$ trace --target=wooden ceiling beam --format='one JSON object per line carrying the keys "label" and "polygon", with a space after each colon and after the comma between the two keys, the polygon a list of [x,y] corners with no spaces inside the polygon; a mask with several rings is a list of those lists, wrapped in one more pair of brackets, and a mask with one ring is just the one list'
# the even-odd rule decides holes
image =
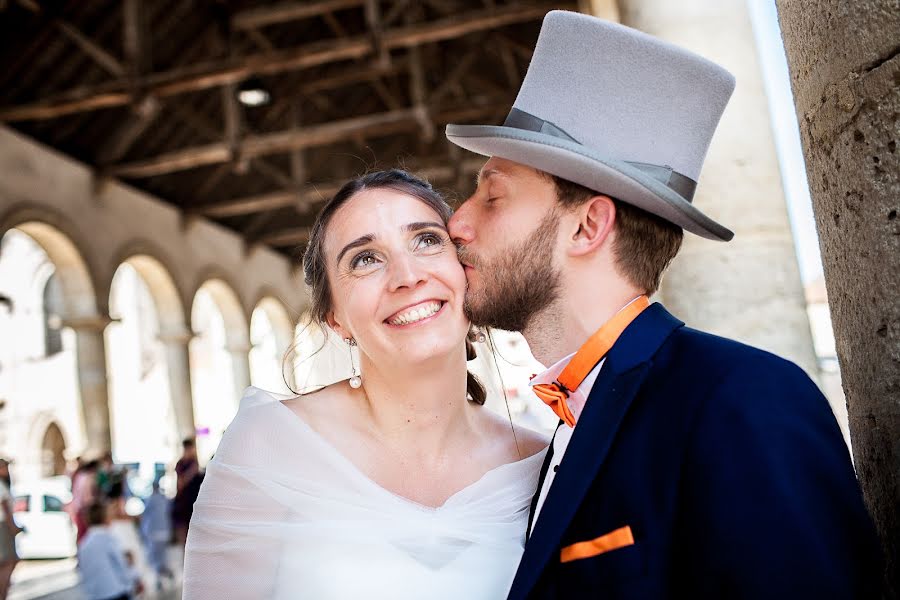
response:
{"label": "wooden ceiling beam", "polygon": [[146,12],[146,8],[141,0],[125,0],[122,5],[123,27],[123,45],[127,66],[129,73],[135,81],[149,70],[151,64],[149,43],[150,39]]}
{"label": "wooden ceiling beam", "polygon": [[154,121],[161,112],[161,104],[155,99],[150,96],[133,106],[133,114],[129,116],[125,122],[121,124],[117,130],[110,135],[97,155],[99,164],[103,165],[113,163],[121,159]]}
{"label": "wooden ceiling beam", "polygon": [[[310,126],[294,131],[288,131],[245,137],[240,146],[241,157],[249,158],[290,151],[295,149],[326,145],[350,137],[354,134],[373,135],[411,130],[416,124],[414,109],[403,109]],[[228,161],[232,156],[227,144],[221,142],[203,146],[183,149],[149,159],[120,165],[112,168],[111,173],[118,176],[136,178],[149,177]]]}
{"label": "wooden ceiling beam", "polygon": [[73,25],[61,19],[55,21],[56,28],[67,38],[105,70],[116,77],[121,77],[125,75],[126,71],[122,62],[89,38]]}
{"label": "wooden ceiling beam", "polygon": [[[139,99],[140,91],[132,87],[133,104],[131,113],[106,140],[97,155],[98,164],[106,165],[119,161],[154,121],[161,112],[161,103],[150,95]],[[125,0],[122,6],[123,40],[126,62],[124,66],[127,75],[135,82],[150,66],[149,47],[149,32],[147,26],[147,16],[139,0]]]}
{"label": "wooden ceiling beam", "polygon": [[395,0],[394,4],[385,16],[382,22],[383,26],[388,26],[392,24],[400,18],[408,8],[411,0]]}
{"label": "wooden ceiling beam", "polygon": [[336,17],[331,13],[323,13],[322,18],[337,38],[345,38],[349,37],[349,34]]}
{"label": "wooden ceiling beam", "polygon": [[[373,54],[371,40],[366,36],[337,41],[329,40],[279,52],[258,54],[167,71],[140,78],[140,87],[149,95],[164,97],[202,90],[238,82],[254,74],[268,75],[307,68],[333,62],[358,59]],[[407,48],[459,37],[475,32],[538,19],[552,8],[567,7],[569,3],[542,3],[534,6],[515,6],[475,11],[431,22],[385,31],[383,35],[383,46],[388,49]],[[14,121],[48,119],[79,112],[124,105],[131,101],[126,82],[116,82],[100,86],[80,88],[48,100],[31,104],[0,109],[0,121]]]}
{"label": "wooden ceiling beam", "polygon": [[301,194],[295,189],[289,189],[244,197],[227,201],[211,203],[195,208],[196,213],[212,218],[226,218],[251,214],[259,212],[275,210],[295,205],[301,202]]}
{"label": "wooden ceiling beam", "polygon": [[391,58],[389,50],[384,43],[384,32],[381,19],[380,0],[365,0],[365,20],[370,33],[373,50],[375,54],[375,64],[384,67],[389,66]]}
{"label": "wooden ceiling beam", "polygon": [[295,227],[266,234],[260,237],[256,240],[260,243],[275,247],[287,246],[301,244],[307,242],[309,238],[310,231],[310,227]]}
{"label": "wooden ceiling beam", "polygon": [[459,83],[461,79],[470,69],[476,60],[483,56],[483,47],[480,43],[472,46],[455,65],[446,77],[442,81],[440,85],[433,89],[428,99],[429,104],[437,104]]}
{"label": "wooden ceiling beam", "polygon": [[[240,145],[240,155],[248,159],[300,149],[321,146],[352,138],[354,135],[375,136],[411,131],[421,127],[419,111],[414,108],[373,114],[310,126],[300,129],[246,137]],[[230,161],[231,153],[227,144],[220,142],[203,146],[183,149],[155,157],[111,167],[108,172],[112,175],[128,178],[145,178]],[[492,115],[501,109],[506,110],[507,102],[501,106],[480,106],[444,111],[434,116],[434,121],[439,125],[449,122],[462,122]]]}
{"label": "wooden ceiling beam", "polygon": [[[248,215],[259,212],[276,210],[287,207],[301,207],[313,205],[334,195],[347,180],[304,184],[301,189],[295,188],[286,189],[198,206],[192,212],[209,218],[225,218]],[[439,164],[429,165],[408,165],[403,167],[420,177],[433,181],[451,181],[457,178],[460,172],[474,174],[484,163],[484,159],[467,159],[455,165],[443,161]]]}
{"label": "wooden ceiling beam", "polygon": [[301,94],[310,94],[327,91],[357,83],[373,82],[392,75],[398,74],[407,68],[407,63],[405,59],[394,59],[388,67],[380,67],[368,65],[354,69],[349,69],[339,74],[314,79],[300,85]]}
{"label": "wooden ceiling beam", "polygon": [[362,5],[365,0],[320,0],[312,1],[283,2],[274,6],[263,7],[241,11],[232,15],[231,24],[234,29],[239,30],[253,29],[276,24],[318,16],[338,10],[356,7]]}

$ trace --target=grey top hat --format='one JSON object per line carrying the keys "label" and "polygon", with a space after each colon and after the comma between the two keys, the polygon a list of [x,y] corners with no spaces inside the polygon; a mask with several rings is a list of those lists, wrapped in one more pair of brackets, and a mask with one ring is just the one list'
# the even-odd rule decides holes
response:
{"label": "grey top hat", "polygon": [[447,125],[446,137],[458,146],[483,155],[502,157],[558,176],[639,207],[704,238],[728,241],[734,234],[702,213],[691,204],[697,180],[713,133],[735,85],[733,76],[723,68],[699,56],[631,28],[574,12],[552,11],[545,16],[532,60],[511,112],[502,126],[470,125]]}

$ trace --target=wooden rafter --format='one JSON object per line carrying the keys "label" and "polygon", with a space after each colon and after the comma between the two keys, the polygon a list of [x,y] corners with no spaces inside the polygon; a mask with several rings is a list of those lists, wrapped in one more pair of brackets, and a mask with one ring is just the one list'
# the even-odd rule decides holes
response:
{"label": "wooden rafter", "polygon": [[308,227],[295,227],[288,229],[282,230],[264,235],[259,238],[258,242],[276,247],[280,247],[300,244],[308,241],[310,230]]}
{"label": "wooden rafter", "polygon": [[[411,131],[421,127],[421,114],[415,107],[367,115],[297,129],[261,135],[247,136],[240,145],[240,155],[245,158],[251,158],[287,152],[298,149],[327,145],[343,140],[352,139],[354,135],[367,136],[378,136]],[[229,161],[232,156],[227,144],[221,142],[197,147],[182,149],[151,158],[115,166],[108,170],[110,174],[128,178],[150,177]],[[496,112],[497,106],[483,106],[445,111],[434,116],[437,123],[467,120],[484,116],[486,112]]]}
{"label": "wooden rafter", "polygon": [[[293,206],[306,206],[318,203],[324,198],[334,195],[345,181],[331,181],[305,184],[302,189],[286,189],[220,202],[211,203],[193,208],[194,213],[213,218],[226,218],[246,215],[264,211],[270,211]],[[485,161],[477,158],[457,161],[454,165],[446,161],[429,166],[410,165],[405,167],[419,176],[432,181],[454,181],[462,173],[471,174],[476,172]]]}
{"label": "wooden rafter", "polygon": [[375,55],[375,63],[383,68],[390,64],[390,56],[388,48],[384,45],[384,33],[381,20],[380,4],[379,0],[365,0],[365,20],[371,36],[373,51]]}
{"label": "wooden rafter", "polygon": [[117,77],[122,77],[125,73],[125,68],[119,59],[118,59],[84,34],[80,30],[70,23],[59,18],[55,23],[57,28],[71,41],[94,60],[98,64],[111,74]]}
{"label": "wooden rafter", "polygon": [[365,0],[320,0],[305,2],[286,2],[273,6],[262,7],[239,12],[231,17],[231,26],[237,30],[253,29],[275,24],[308,18],[343,9],[356,7],[362,5]]}
{"label": "wooden rafter", "polygon": [[[287,131],[247,137],[241,142],[240,155],[248,158],[286,152],[296,149],[330,144],[355,134],[378,135],[407,131],[416,126],[416,113],[412,108],[358,117],[308,127],[295,131]],[[204,146],[182,149],[153,158],[117,166],[111,169],[112,174],[125,177],[148,177],[229,161],[232,155],[226,143],[216,143]]]}
{"label": "wooden rafter", "polygon": [[[284,51],[253,55],[162,72],[141,78],[140,85],[149,95],[164,97],[202,90],[237,82],[255,74],[273,74],[302,69],[343,60],[351,60],[371,55],[373,51],[371,41],[364,36],[345,40],[319,42]],[[550,9],[560,7],[560,2],[527,7],[517,6],[475,11],[422,24],[384,31],[383,44],[388,49],[407,48],[459,37],[467,34],[540,18]],[[118,106],[129,103],[131,96],[122,81],[99,86],[77,89],[52,99],[32,104],[0,109],[0,121],[15,121],[53,118],[69,114]]]}

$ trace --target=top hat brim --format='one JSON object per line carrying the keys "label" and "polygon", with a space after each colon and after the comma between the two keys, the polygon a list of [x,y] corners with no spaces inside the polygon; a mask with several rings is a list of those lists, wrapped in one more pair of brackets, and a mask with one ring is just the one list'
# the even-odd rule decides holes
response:
{"label": "top hat brim", "polygon": [[495,156],[514,161],[568,180],[650,212],[692,233],[711,240],[728,241],[733,238],[733,232],[708,217],[678,193],[660,181],[623,161],[605,156],[576,142],[548,134],[508,126],[466,125],[449,124],[446,129],[446,138],[460,147],[485,156]]}

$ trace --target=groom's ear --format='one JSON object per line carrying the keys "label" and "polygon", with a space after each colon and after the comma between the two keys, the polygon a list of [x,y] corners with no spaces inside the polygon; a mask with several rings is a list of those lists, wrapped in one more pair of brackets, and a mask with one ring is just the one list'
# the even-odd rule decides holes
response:
{"label": "groom's ear", "polygon": [[613,200],[607,196],[599,195],[592,197],[573,210],[573,215],[577,221],[577,227],[569,241],[568,252],[569,256],[582,256],[592,253],[602,246],[610,237],[616,218],[616,209]]}

